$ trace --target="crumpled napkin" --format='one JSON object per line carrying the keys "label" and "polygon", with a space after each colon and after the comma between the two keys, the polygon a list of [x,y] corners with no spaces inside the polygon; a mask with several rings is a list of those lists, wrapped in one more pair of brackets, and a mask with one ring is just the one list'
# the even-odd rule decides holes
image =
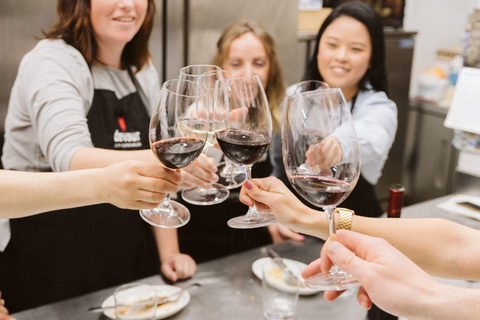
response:
{"label": "crumpled napkin", "polygon": [[480,206],[480,197],[471,196],[467,195],[457,195],[452,197],[448,200],[438,204],[436,207],[449,213],[456,214],[480,220],[480,211],[463,206],[458,204],[460,202],[470,202],[476,205]]}

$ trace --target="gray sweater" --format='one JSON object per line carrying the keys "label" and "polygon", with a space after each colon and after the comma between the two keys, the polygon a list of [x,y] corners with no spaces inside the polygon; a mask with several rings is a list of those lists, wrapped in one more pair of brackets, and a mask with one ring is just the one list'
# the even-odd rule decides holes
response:
{"label": "gray sweater", "polygon": [[[27,171],[69,171],[71,158],[78,149],[93,147],[91,140],[86,118],[93,99],[94,89],[107,89],[115,92],[119,99],[136,90],[127,71],[114,69],[97,64],[90,69],[80,52],[62,40],[42,40],[22,59],[16,80],[12,89],[5,124],[5,142],[2,161],[5,168]],[[140,94],[150,113],[157,100],[160,87],[157,71],[151,63],[135,75],[141,88]]]}
{"label": "gray sweater", "polygon": [[[80,149],[93,147],[86,118],[91,106],[95,89],[107,89],[115,92],[119,99],[137,90],[127,71],[115,69],[96,64],[90,69],[80,52],[62,40],[41,40],[22,60],[11,93],[5,124],[5,140],[2,159],[4,168],[25,171],[68,171],[73,154]],[[140,95],[150,114],[158,101],[160,88],[158,74],[152,63],[135,74],[140,88]],[[5,250],[10,238],[9,219],[0,219],[0,252]]]}

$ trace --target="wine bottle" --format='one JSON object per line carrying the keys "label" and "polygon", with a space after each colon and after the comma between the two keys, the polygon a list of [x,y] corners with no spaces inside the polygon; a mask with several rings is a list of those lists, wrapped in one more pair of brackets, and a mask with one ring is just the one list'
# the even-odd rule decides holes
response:
{"label": "wine bottle", "polygon": [[388,218],[400,218],[403,204],[403,198],[404,192],[405,190],[403,186],[399,184],[393,184],[390,186],[389,193],[389,200],[388,204],[387,213]]}

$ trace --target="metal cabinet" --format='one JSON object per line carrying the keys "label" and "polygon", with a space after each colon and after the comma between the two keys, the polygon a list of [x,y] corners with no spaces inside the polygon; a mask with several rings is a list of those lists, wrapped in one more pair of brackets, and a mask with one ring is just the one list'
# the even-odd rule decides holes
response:
{"label": "metal cabinet", "polygon": [[443,126],[448,109],[432,104],[412,101],[409,110],[409,114],[404,162],[404,174],[402,180],[406,190],[405,197],[405,205],[416,203],[452,193],[453,183],[453,179],[458,155],[458,151],[452,146],[453,130]]}

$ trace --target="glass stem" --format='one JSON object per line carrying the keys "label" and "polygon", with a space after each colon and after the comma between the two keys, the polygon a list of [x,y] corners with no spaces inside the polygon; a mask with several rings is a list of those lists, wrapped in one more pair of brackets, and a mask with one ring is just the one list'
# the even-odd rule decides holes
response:
{"label": "glass stem", "polygon": [[[325,214],[326,212],[329,227],[329,231],[330,239],[335,241],[337,240],[336,235],[335,214],[334,215],[335,207],[333,206],[329,206],[324,208]],[[340,268],[334,264],[333,264],[329,272],[331,274],[337,274],[340,270]]]}
{"label": "glass stem", "polygon": [[225,166],[223,170],[223,173],[228,176],[232,175],[234,169],[232,161],[226,157],[225,158]]}
{"label": "glass stem", "polygon": [[167,209],[171,208],[170,195],[168,192],[165,196],[165,198],[162,204],[162,207],[166,209]]}
{"label": "glass stem", "polygon": [[[208,143],[206,143],[202,151],[202,152],[205,156],[207,155],[207,151],[209,146],[206,144]],[[204,193],[208,191],[209,189],[202,188],[200,187],[196,187],[198,188],[200,193]]]}
{"label": "glass stem", "polygon": [[[253,206],[249,208],[246,215],[249,216],[253,216],[257,214],[258,212],[257,208],[256,207],[254,203]],[[244,166],[244,167],[247,177],[246,181],[247,180],[251,180],[251,175],[252,165],[247,165],[249,166]]]}
{"label": "glass stem", "polygon": [[334,214],[335,208],[334,206],[328,206],[323,208],[326,214],[328,222],[329,227],[329,231],[330,237],[335,238],[331,240],[336,240],[336,235],[335,216]]}

